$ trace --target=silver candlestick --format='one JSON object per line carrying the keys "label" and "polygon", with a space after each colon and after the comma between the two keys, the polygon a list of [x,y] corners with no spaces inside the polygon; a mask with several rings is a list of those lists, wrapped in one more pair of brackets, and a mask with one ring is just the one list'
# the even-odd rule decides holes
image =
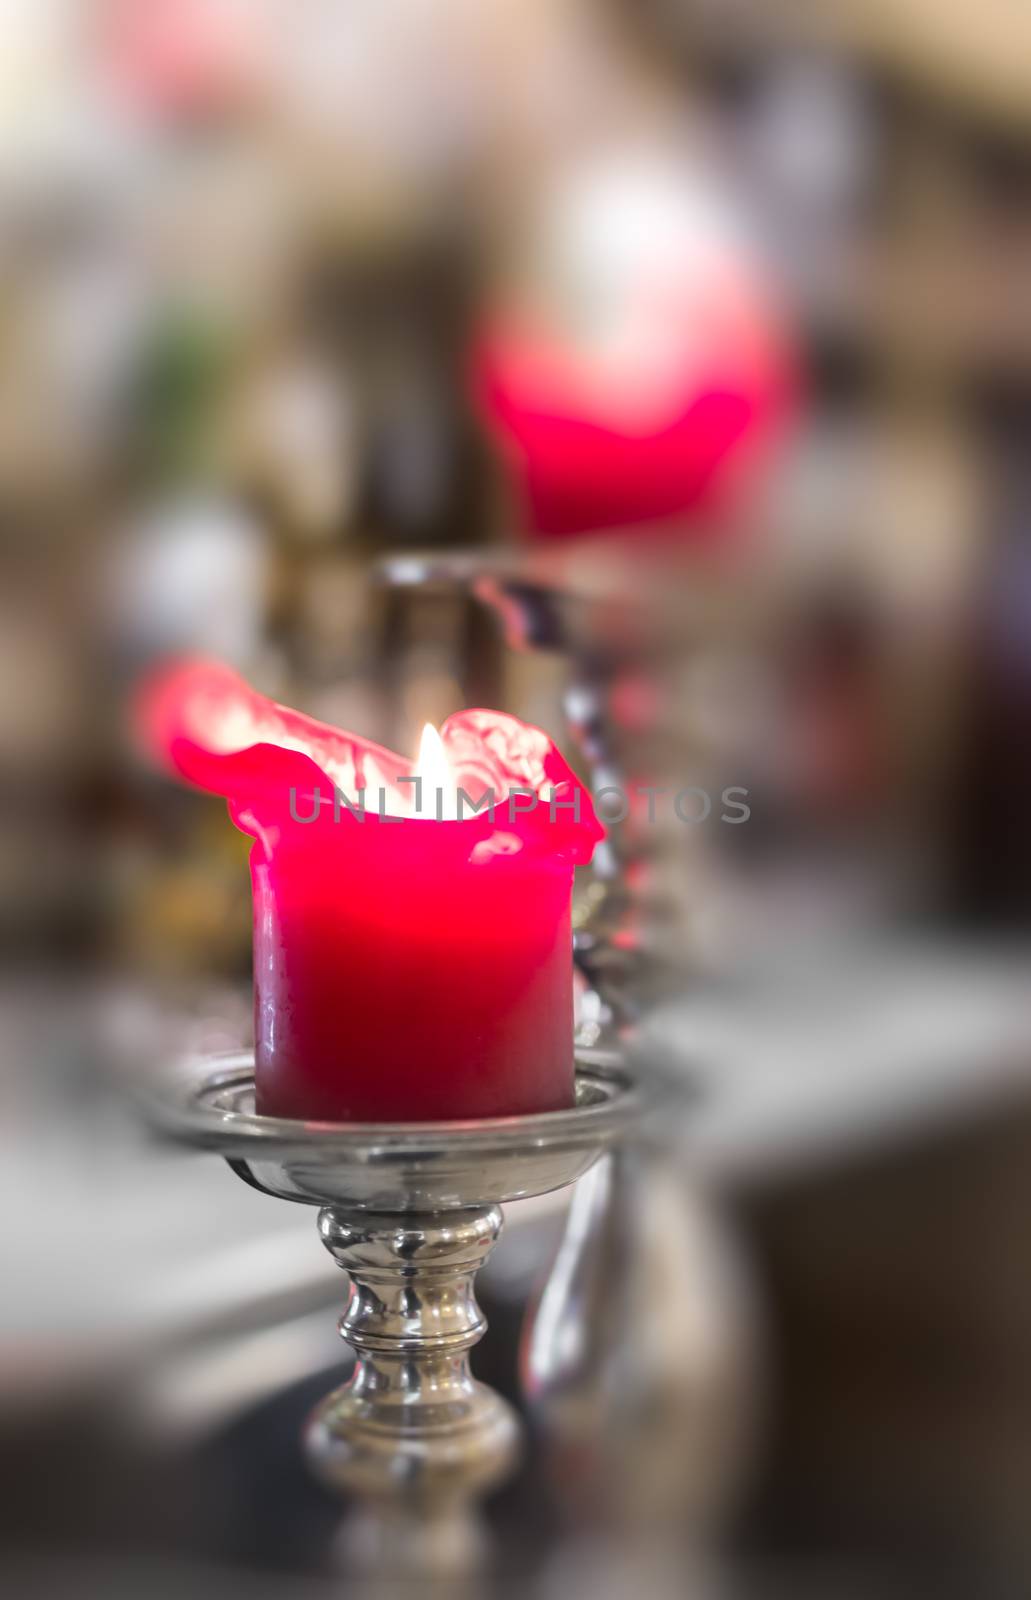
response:
{"label": "silver candlestick", "polygon": [[474,1279],[502,1231],[501,1203],[546,1193],[574,1182],[642,1115],[647,1097],[627,1068],[585,1052],[577,1060],[575,1105],[566,1111],[456,1122],[361,1124],[306,1123],[255,1114],[253,1056],[243,1053],[182,1063],[172,1087],[150,1109],[162,1130],[180,1141],[220,1153],[243,1180],[270,1195],[319,1207],[319,1237],[350,1278],[350,1298],[339,1329],[357,1357],[351,1379],[319,1404],[306,1426],[304,1441],[308,1462],[319,1481],[349,1497],[353,1506],[343,1533],[347,1558],[369,1569],[441,1574],[475,1565],[481,1544],[474,1509],[478,1497],[505,1477],[518,1454],[519,1424],[509,1404],[470,1374],[469,1353],[487,1328],[474,1294]]}

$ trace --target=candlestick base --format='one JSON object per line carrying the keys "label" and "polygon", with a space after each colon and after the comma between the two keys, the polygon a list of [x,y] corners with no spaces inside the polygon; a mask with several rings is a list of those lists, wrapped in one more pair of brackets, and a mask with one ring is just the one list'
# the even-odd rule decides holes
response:
{"label": "candlestick base", "polygon": [[319,1206],[319,1233],[328,1251],[350,1277],[350,1297],[339,1330],[357,1354],[351,1380],[317,1406],[304,1434],[307,1459],[318,1480],[351,1499],[353,1510],[343,1533],[345,1559],[368,1570],[444,1577],[472,1566],[482,1547],[472,1509],[478,1497],[505,1478],[518,1453],[518,1422],[507,1402],[471,1376],[468,1355],[487,1327],[474,1295],[474,1279],[502,1230],[501,1202],[548,1192],[577,1180],[643,1113],[653,1098],[612,1055],[585,1052],[577,1059],[575,1107],[536,1115],[454,1122],[357,1125],[306,1123],[257,1115],[253,1109],[253,1059],[245,1054],[182,1063],[174,1086],[149,1108],[164,1132],[183,1142],[220,1152],[245,1181],[274,1196]]}

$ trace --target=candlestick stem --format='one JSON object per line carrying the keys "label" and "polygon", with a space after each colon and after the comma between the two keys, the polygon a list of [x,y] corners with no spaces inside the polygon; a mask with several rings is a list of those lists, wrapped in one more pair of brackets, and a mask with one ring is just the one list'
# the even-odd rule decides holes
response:
{"label": "candlestick stem", "polygon": [[429,1215],[359,1213],[328,1205],[319,1214],[319,1235],[335,1260],[350,1276],[352,1291],[339,1330],[357,1355],[351,1380],[320,1404],[309,1422],[305,1443],[312,1468],[325,1485],[354,1497],[356,1508],[346,1530],[349,1558],[381,1569],[385,1558],[407,1571],[461,1570],[476,1561],[478,1541],[471,1509],[476,1498],[506,1475],[517,1451],[518,1424],[510,1406],[470,1374],[469,1353],[487,1328],[474,1294],[474,1276],[495,1244],[503,1224],[498,1205]]}

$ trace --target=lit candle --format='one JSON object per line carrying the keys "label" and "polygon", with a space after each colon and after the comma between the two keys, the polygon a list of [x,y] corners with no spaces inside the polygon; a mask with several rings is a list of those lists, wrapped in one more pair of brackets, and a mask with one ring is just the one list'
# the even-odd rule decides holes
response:
{"label": "lit candle", "polygon": [[260,697],[226,667],[193,662],[167,670],[148,684],[140,700],[140,727],[146,746],[193,784],[226,796],[233,822],[252,838],[257,1110],[273,1116],[336,1121],[426,1120],[519,1114],[568,1107],[573,1098],[571,896],[574,865],[589,859],[602,832],[588,795],[546,735],[510,716],[486,710],[465,711],[424,732],[418,764]]}

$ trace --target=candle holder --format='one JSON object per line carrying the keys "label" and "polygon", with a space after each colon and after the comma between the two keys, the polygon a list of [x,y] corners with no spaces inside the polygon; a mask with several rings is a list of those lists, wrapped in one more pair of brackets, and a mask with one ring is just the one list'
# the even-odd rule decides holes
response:
{"label": "candle holder", "polygon": [[440,1575],[473,1567],[483,1550],[474,1508],[478,1497],[504,1479],[518,1455],[519,1423],[509,1404],[470,1374],[469,1353],[487,1329],[474,1294],[474,1280],[503,1228],[501,1204],[555,1190],[577,1181],[642,1115],[649,1097],[631,1071],[608,1054],[582,1052],[577,1056],[575,1105],[566,1111],[470,1121],[373,1124],[306,1123],[255,1113],[253,1055],[244,1053],[183,1062],[171,1089],[150,1105],[151,1118],[173,1139],[221,1154],[242,1179],[268,1195],[318,1207],[318,1230],[325,1247],[350,1277],[350,1297],[339,1328],[357,1358],[350,1381],[322,1400],[305,1426],[304,1443],[308,1464],[319,1481],[353,1501],[343,1532],[345,1558],[370,1570]]}

